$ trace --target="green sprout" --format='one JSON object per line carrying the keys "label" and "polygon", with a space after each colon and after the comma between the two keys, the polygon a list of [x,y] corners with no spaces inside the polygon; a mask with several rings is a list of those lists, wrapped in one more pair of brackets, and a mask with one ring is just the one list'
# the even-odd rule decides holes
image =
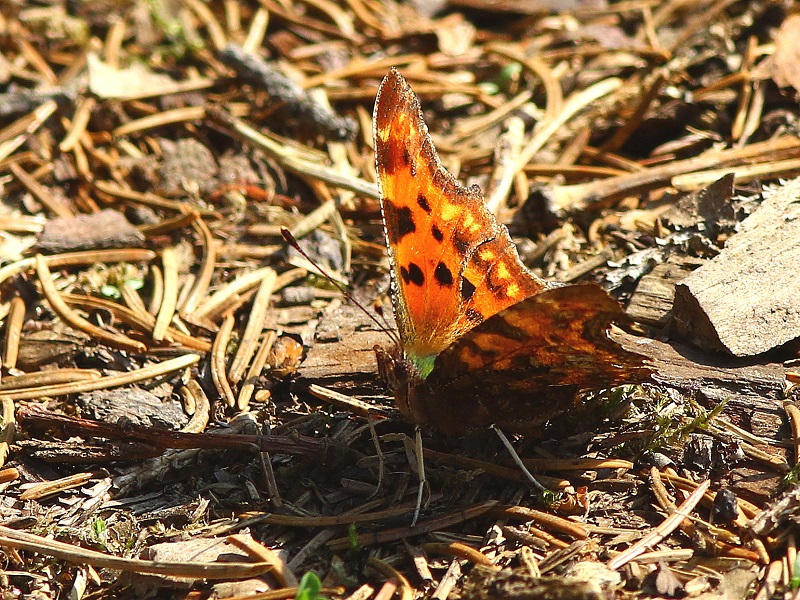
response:
{"label": "green sprout", "polygon": [[317,575],[309,571],[303,575],[299,584],[295,598],[295,600],[328,600],[320,594],[322,586],[320,580]]}

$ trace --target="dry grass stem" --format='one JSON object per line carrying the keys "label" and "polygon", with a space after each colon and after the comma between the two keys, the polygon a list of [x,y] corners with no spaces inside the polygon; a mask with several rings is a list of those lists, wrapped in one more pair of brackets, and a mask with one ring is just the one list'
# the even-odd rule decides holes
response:
{"label": "dry grass stem", "polygon": [[492,560],[481,552],[471,547],[461,543],[454,542],[452,543],[426,543],[421,546],[427,553],[438,554],[442,554],[464,559],[476,564],[480,564],[488,566],[493,566]]}
{"label": "dry grass stem", "polygon": [[[523,471],[516,467],[508,467],[459,455],[440,452],[424,447],[423,454],[429,460],[442,464],[447,464],[464,468],[479,470],[493,476],[513,481],[522,481],[527,480]],[[536,478],[545,488],[553,490],[562,490],[571,486],[570,482],[564,479],[537,474]]]}
{"label": "dry grass stem", "polygon": [[[477,517],[489,511],[497,505],[496,501],[489,501],[453,511],[450,515],[421,520],[413,527],[402,527],[384,530],[379,532],[359,534],[354,541],[359,545],[370,545],[396,541],[407,537],[419,535],[454,525]],[[339,550],[349,547],[352,541],[348,538],[336,538],[329,543],[328,547],[333,550]]]}
{"label": "dry grass stem", "polygon": [[56,289],[46,262],[41,255],[36,255],[36,270],[45,297],[55,312],[68,324],[113,347],[135,353],[144,353],[147,348],[144,344],[121,334],[110,332],[94,325],[70,309]]}
{"label": "dry grass stem", "polygon": [[21,146],[28,141],[29,137],[34,133],[54,114],[58,107],[57,103],[52,100],[47,100],[30,114],[18,120],[11,126],[7,127],[0,132],[0,161],[3,161],[10,156]]}
{"label": "dry grass stem", "polygon": [[0,268],[0,283],[28,269],[36,267],[38,257],[49,267],[56,268],[99,263],[128,262],[134,263],[152,261],[156,255],[153,251],[142,249],[123,249],[121,250],[96,250],[81,252],[65,253],[49,256],[40,256],[22,259]]}
{"label": "dry grass stem", "polygon": [[19,350],[20,339],[26,311],[26,306],[24,300],[18,296],[11,299],[8,315],[5,320],[5,333],[2,360],[2,365],[8,369],[12,369],[16,366]]}
{"label": "dry grass stem", "polygon": [[235,406],[235,398],[228,379],[226,364],[227,349],[231,338],[235,323],[235,317],[230,311],[224,315],[222,323],[214,339],[213,346],[211,352],[211,374],[214,385],[222,400],[230,407]]}
{"label": "dry grass stem", "polygon": [[412,600],[414,596],[413,590],[407,578],[386,562],[374,557],[370,557],[367,562],[367,566],[377,571],[384,576],[399,583],[399,592],[401,600]]}
{"label": "dry grass stem", "polygon": [[618,569],[636,558],[668,536],[680,525],[684,518],[689,517],[690,513],[700,501],[710,485],[710,481],[705,481],[698,486],[675,511],[656,528],[625,551],[619,554],[608,563],[609,568],[614,570]]}
{"label": "dry grass stem", "polygon": [[15,406],[12,398],[2,398],[0,401],[0,466],[5,465],[9,452],[9,446],[13,443],[16,433]]}
{"label": "dry grass stem", "polygon": [[79,473],[51,481],[42,482],[28,486],[20,496],[20,500],[36,500],[82,486],[89,482],[95,475],[90,472],[85,473]]}
{"label": "dry grass stem", "polygon": [[560,128],[580,111],[599,99],[616,91],[623,83],[618,79],[610,78],[599,82],[588,88],[572,95],[565,101],[562,111],[552,120],[544,121],[535,129],[532,137],[521,151],[517,164],[517,170],[521,171]]}
{"label": "dry grass stem", "polygon": [[60,152],[68,152],[74,149],[85,132],[92,112],[95,108],[96,100],[94,97],[86,97],[81,99],[76,109],[72,122],[65,138],[59,145]]}
{"label": "dry grass stem", "polygon": [[0,546],[7,548],[21,549],[79,564],[88,564],[97,569],[106,568],[127,572],[198,579],[241,579],[258,576],[269,571],[273,565],[262,563],[194,563],[190,562],[168,563],[116,557],[32,534],[14,530],[0,525]]}
{"label": "dry grass stem", "polygon": [[203,389],[195,379],[190,379],[185,386],[181,387],[181,392],[187,405],[191,402],[193,409],[190,413],[192,416],[190,420],[180,431],[187,433],[200,433],[204,431],[211,419],[211,408],[210,403]]}
{"label": "dry grass stem", "polygon": [[[179,309],[182,315],[193,315],[200,304],[203,298],[205,298],[212,279],[216,262],[216,247],[213,235],[203,220],[197,220],[192,224],[199,235],[202,249],[202,257],[198,274],[188,296],[179,305]],[[166,272],[165,274],[165,286],[166,284]]]}
{"label": "dry grass stem", "polygon": [[298,581],[296,576],[276,552],[258,543],[249,536],[233,535],[228,537],[227,541],[235,547],[245,552],[252,558],[262,563],[269,564],[272,566],[271,571],[272,575],[276,577],[281,585],[285,587],[297,587]]}
{"label": "dry grass stem", "polygon": [[58,217],[69,218],[75,216],[70,207],[54,198],[51,193],[34,178],[15,163],[9,163],[9,168],[14,175],[16,179],[52,213]]}
{"label": "dry grass stem", "polygon": [[517,520],[532,521],[547,530],[567,535],[575,539],[581,540],[588,538],[588,533],[582,524],[572,521],[541,511],[521,506],[509,506],[505,507],[496,507],[492,509],[491,514],[497,518],[505,518]]}
{"label": "dry grass stem", "polygon": [[62,368],[57,370],[40,372],[26,373],[4,379],[0,386],[0,390],[15,390],[30,387],[34,387],[89,380],[96,380],[103,376],[97,369]]}
{"label": "dry grass stem", "polygon": [[[152,314],[141,310],[137,311],[105,299],[88,296],[79,296],[71,294],[66,294],[62,296],[66,303],[89,310],[94,309],[107,310],[123,323],[136,329],[143,334],[152,332],[156,319]],[[208,352],[211,347],[211,342],[188,335],[172,327],[168,327],[165,336],[164,341],[181,345],[187,349],[202,352]]]}
{"label": "dry grass stem", "polygon": [[264,369],[269,358],[270,352],[277,338],[277,332],[273,331],[268,331],[263,336],[257,350],[256,354],[251,363],[245,378],[241,385],[237,399],[237,409],[243,411],[247,409],[255,391],[257,381]]}
{"label": "dry grass stem", "polygon": [[[614,592],[633,597],[719,595],[742,583],[758,598],[795,596],[797,545],[790,512],[796,495],[786,486],[800,460],[800,414],[793,343],[740,360],[708,350],[723,333],[714,314],[700,330],[684,293],[753,234],[752,227],[800,171],[797,47],[800,19],[785,3],[635,0],[542,12],[523,0],[452,0],[445,10],[381,0],[188,0],[180,6],[154,1],[117,12],[100,3],[9,3],[0,16],[7,42],[0,60],[0,268],[2,337],[0,395],[0,488],[3,494],[0,542],[7,559],[0,586],[10,597],[159,597],[167,594],[294,599],[301,574],[325,575],[323,595],[361,600],[493,597],[505,582],[566,597],[581,591],[563,576],[592,580],[615,568]],[[528,457],[515,466],[488,430],[450,436],[403,420],[487,420],[468,403],[497,401],[501,418],[505,380],[472,373],[473,340],[511,332],[492,316],[506,270],[461,237],[478,221],[440,199],[428,149],[414,156],[397,136],[372,138],[378,84],[393,66],[413,87],[440,161],[466,188],[477,183],[498,223],[506,226],[527,268],[552,282],[596,282],[621,304],[634,322],[610,330],[613,341],[650,357],[654,381],[558,404],[565,412],[517,433],[512,446]],[[417,382],[402,361],[378,374],[373,350],[397,327],[393,307],[401,307],[400,350],[411,356],[423,328],[439,341],[450,320],[419,306],[460,290],[458,314],[472,301],[485,322],[432,360],[433,375]],[[794,283],[774,242],[748,255],[771,280]],[[737,306],[756,294],[765,316],[780,313],[775,297],[732,276],[724,282]],[[514,352],[480,368],[511,364],[550,386],[554,403],[561,401],[553,370],[526,363]],[[402,218],[382,220],[375,151],[385,179],[394,181]],[[734,337],[745,342],[762,318],[728,311]],[[213,562],[226,537],[258,564]],[[457,388],[477,395],[440,411],[428,401]],[[391,276],[404,268],[423,294],[399,297]],[[268,582],[214,583],[271,572],[283,587],[261,593]],[[484,273],[473,296],[451,267]],[[550,490],[542,498],[531,494],[520,465]],[[386,224],[400,264],[387,267]],[[302,241],[303,258],[280,235],[285,228]],[[135,560],[176,553],[182,564]],[[319,278],[314,263],[329,271],[339,290]],[[602,333],[582,327],[569,334],[575,340]],[[411,183],[423,185],[415,199],[401,196]],[[120,579],[121,570],[159,575]],[[532,326],[548,319],[521,311]],[[408,260],[420,261],[422,284]],[[388,118],[408,124],[392,107]]]}
{"label": "dry grass stem", "polygon": [[[216,312],[218,308],[225,305],[233,298],[260,284],[263,279],[274,274],[274,269],[268,267],[264,267],[244,274],[234,280],[201,302],[197,308],[192,312],[192,317],[196,319],[206,318],[211,314]],[[297,274],[298,278],[304,275]]]}
{"label": "dry grass stem", "polygon": [[7,398],[18,400],[26,400],[40,398],[46,396],[56,396],[80,393],[122,386],[162,376],[188,367],[198,362],[199,356],[195,354],[186,354],[181,356],[124,373],[107,376],[97,379],[8,391],[0,391],[0,400]]}
{"label": "dry grass stem", "polygon": [[228,371],[228,376],[232,383],[238,383],[241,379],[256,350],[259,338],[263,329],[267,315],[267,311],[277,276],[273,270],[272,273],[267,273],[261,281],[250,311],[247,323],[239,341],[239,346]]}
{"label": "dry grass stem", "polygon": [[174,248],[168,247],[162,250],[163,282],[163,292],[161,295],[161,304],[152,331],[152,337],[154,341],[161,342],[165,337],[176,310],[178,293],[178,262],[177,255]]}
{"label": "dry grass stem", "polygon": [[315,397],[337,408],[351,412],[363,418],[373,418],[377,417],[386,415],[380,408],[368,403],[313,383],[308,389],[309,393]]}
{"label": "dry grass stem", "polygon": [[593,205],[598,205],[621,197],[668,184],[676,177],[720,167],[724,164],[731,165],[724,173],[730,172],[734,166],[750,161],[773,161],[782,156],[796,156],[800,150],[800,140],[793,136],[785,136],[772,140],[753,144],[743,147],[711,152],[684,160],[676,161],[630,174],[622,175],[589,183],[554,187],[549,190],[550,210],[559,214],[584,210]]}

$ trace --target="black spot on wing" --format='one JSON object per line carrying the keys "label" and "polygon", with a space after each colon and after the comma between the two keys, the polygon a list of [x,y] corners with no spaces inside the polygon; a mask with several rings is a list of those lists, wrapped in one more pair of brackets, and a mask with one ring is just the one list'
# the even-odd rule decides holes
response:
{"label": "black spot on wing", "polygon": [[465,278],[461,278],[461,287],[460,291],[463,301],[469,301],[472,297],[476,290],[476,286],[469,281]]}
{"label": "black spot on wing", "polygon": [[438,226],[434,225],[432,227],[432,234],[434,238],[437,242],[442,242],[444,237],[443,233],[439,228]]}
{"label": "black spot on wing", "polygon": [[418,265],[412,262],[407,268],[403,266],[400,267],[401,277],[406,284],[413,284],[421,287],[424,283],[424,274]]}
{"label": "black spot on wing", "polygon": [[409,207],[402,207],[396,211],[396,222],[398,237],[399,240],[406,235],[412,233],[416,230],[412,212]]}
{"label": "black spot on wing", "polygon": [[419,193],[417,200],[417,202],[421,209],[425,211],[426,213],[430,214],[432,209],[426,197],[423,193]]}
{"label": "black spot on wing", "polygon": [[453,277],[451,272],[443,262],[439,262],[436,267],[434,272],[434,276],[436,280],[441,286],[445,287],[449,287],[453,285]]}

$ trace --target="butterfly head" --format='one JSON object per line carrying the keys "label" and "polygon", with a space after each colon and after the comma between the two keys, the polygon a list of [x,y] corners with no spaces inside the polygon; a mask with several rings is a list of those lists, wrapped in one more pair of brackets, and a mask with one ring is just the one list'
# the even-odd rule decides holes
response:
{"label": "butterfly head", "polygon": [[417,425],[426,425],[430,419],[423,399],[425,386],[424,378],[431,372],[435,356],[430,358],[430,364],[424,376],[417,363],[410,359],[405,357],[400,346],[396,345],[393,349],[387,350],[378,346],[374,347],[378,364],[379,376],[390,392],[394,395],[398,409],[405,419]]}

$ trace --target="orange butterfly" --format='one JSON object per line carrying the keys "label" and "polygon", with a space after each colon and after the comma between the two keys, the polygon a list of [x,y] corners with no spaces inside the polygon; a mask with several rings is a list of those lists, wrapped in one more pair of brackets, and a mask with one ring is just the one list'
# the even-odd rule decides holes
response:
{"label": "orange butterfly", "polygon": [[569,410],[581,392],[648,380],[651,373],[642,356],[625,350],[607,336],[611,322],[626,318],[619,304],[598,286],[591,284],[563,286],[543,281],[524,267],[506,228],[495,221],[478,186],[464,187],[442,166],[424,122],[417,97],[403,77],[393,68],[381,83],[374,110],[374,138],[383,217],[391,267],[393,306],[399,332],[399,347],[389,352],[378,349],[379,370],[394,392],[401,414],[417,425],[427,424],[444,433],[454,434],[469,428],[494,424],[511,432],[528,433],[556,414]]}

